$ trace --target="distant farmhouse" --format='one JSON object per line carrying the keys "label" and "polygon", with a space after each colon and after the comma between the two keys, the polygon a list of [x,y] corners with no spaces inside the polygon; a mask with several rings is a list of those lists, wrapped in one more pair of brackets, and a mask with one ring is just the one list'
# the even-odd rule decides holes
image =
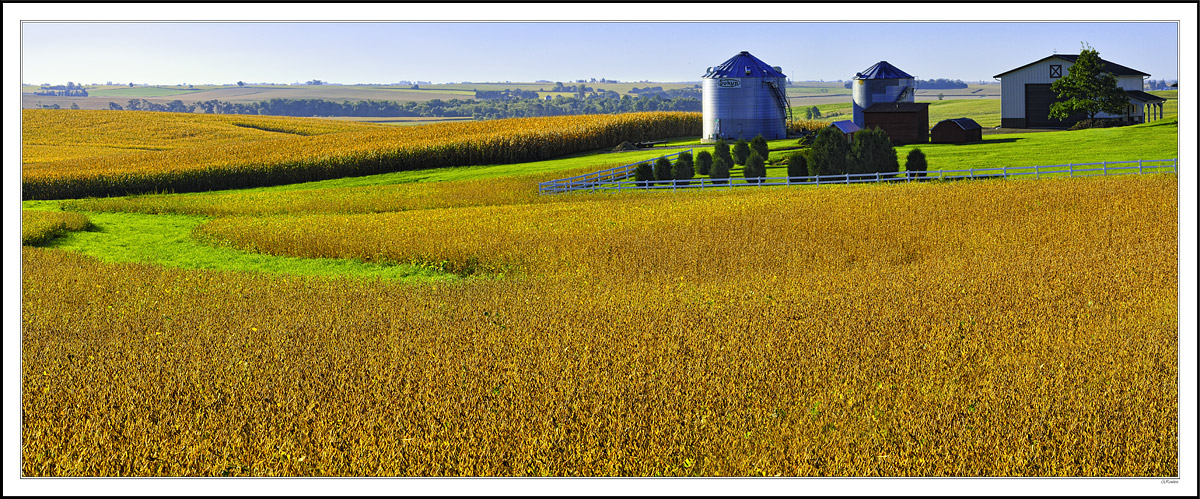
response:
{"label": "distant farmhouse", "polygon": [[[1065,54],[1056,54],[994,76],[1001,80],[1001,126],[1005,128],[1066,128],[1087,116],[1081,113],[1060,121],[1048,117],[1050,105],[1059,100],[1051,89],[1051,84],[1067,74],[1079,55]],[[1143,78],[1151,76],[1141,71],[1107,61],[1101,60],[1104,65],[1104,70],[1113,73],[1117,81],[1117,85],[1128,93],[1131,105],[1125,114],[1116,116],[1098,112],[1096,118],[1120,118],[1132,123],[1146,122],[1148,110],[1150,120],[1162,118],[1162,105],[1165,99],[1143,92]]]}

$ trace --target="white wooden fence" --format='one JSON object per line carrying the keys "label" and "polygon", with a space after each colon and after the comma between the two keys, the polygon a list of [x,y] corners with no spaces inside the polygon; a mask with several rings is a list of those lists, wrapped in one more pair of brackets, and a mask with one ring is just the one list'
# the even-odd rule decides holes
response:
{"label": "white wooden fence", "polygon": [[545,182],[539,184],[539,194],[549,194],[574,191],[578,190],[605,189],[608,185],[630,177],[635,174],[637,166],[644,163],[652,164],[659,159],[664,158],[669,159],[676,158],[684,152],[691,153],[692,149],[687,150],[667,155],[636,162],[616,167],[573,177],[553,180]]}
{"label": "white wooden fence", "polygon": [[790,177],[729,178],[723,179],[704,178],[680,180],[620,181],[632,175],[638,164],[656,161],[653,159],[598,172],[539,184],[539,192],[544,194],[586,190],[683,189],[704,188],[733,188],[766,186],[819,185],[888,182],[911,182],[1022,177],[1036,178],[1069,176],[1074,177],[1153,173],[1177,173],[1177,159],[1127,161],[1020,167],[975,168],[964,170],[940,170],[924,172],[896,172]]}

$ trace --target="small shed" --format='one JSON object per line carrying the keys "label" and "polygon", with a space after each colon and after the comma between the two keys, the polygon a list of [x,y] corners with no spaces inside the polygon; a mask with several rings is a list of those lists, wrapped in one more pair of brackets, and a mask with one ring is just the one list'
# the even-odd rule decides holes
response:
{"label": "small shed", "polygon": [[863,110],[864,120],[864,129],[871,128],[879,128],[885,131],[892,143],[898,145],[928,142],[929,135],[928,118],[928,111],[929,103],[902,102],[876,103]]}
{"label": "small shed", "polygon": [[835,129],[844,135],[848,140],[852,139],[854,133],[861,129],[851,120],[843,120],[839,121],[835,121],[828,126]]}
{"label": "small shed", "polygon": [[982,141],[982,128],[978,123],[971,119],[967,118],[945,119],[935,125],[931,131],[931,143],[960,143]]}

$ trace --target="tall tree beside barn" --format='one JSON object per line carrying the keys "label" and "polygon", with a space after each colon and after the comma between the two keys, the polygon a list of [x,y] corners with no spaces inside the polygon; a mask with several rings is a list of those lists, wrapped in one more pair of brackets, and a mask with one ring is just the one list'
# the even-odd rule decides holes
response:
{"label": "tall tree beside barn", "polygon": [[1059,98],[1066,100],[1052,104],[1050,108],[1049,117],[1062,120],[1077,112],[1086,112],[1089,119],[1094,119],[1096,114],[1100,112],[1119,116],[1124,113],[1129,103],[1128,94],[1117,85],[1116,77],[1110,72],[1104,71],[1104,64],[1097,51],[1085,43],[1083,48],[1066,75],[1051,84],[1051,90],[1055,92]]}

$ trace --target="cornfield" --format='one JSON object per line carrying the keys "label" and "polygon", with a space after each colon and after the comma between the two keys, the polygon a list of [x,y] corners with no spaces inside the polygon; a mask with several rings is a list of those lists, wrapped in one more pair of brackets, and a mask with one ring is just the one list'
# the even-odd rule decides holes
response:
{"label": "cornfield", "polygon": [[26,247],[22,259],[22,472],[28,476],[1167,476],[1178,475],[1177,179],[1173,174],[1136,177],[889,186],[885,185],[576,197],[551,204],[515,204],[358,215],[317,214],[222,218],[202,226],[201,236],[268,253],[418,262],[458,272],[505,276],[426,285],[169,269],[146,264],[112,264],[65,252]]}
{"label": "cornfield", "polygon": [[303,214],[314,213],[364,213],[496,205],[554,203],[577,199],[569,196],[546,196],[538,194],[537,183],[572,176],[621,165],[617,163],[590,167],[576,171],[572,170],[538,174],[439,182],[416,182],[373,186],[304,189],[279,191],[236,191],[190,195],[175,195],[171,194],[65,200],[60,202],[63,209],[70,210],[159,214],[167,213],[214,216]]}
{"label": "cornfield", "polygon": [[[244,128],[283,137],[219,144],[201,140],[198,145],[117,155],[112,154],[45,161],[36,160],[53,157],[53,152],[35,148],[36,157],[23,160],[22,199],[56,199],[166,191],[185,192],[265,186],[426,168],[528,162],[612,146],[625,140],[638,141],[652,138],[699,135],[700,113],[650,113],[526,118],[464,123],[450,123],[407,127],[355,124],[352,131],[343,131],[349,124],[334,122],[312,126],[312,120],[275,118],[251,123],[243,117],[225,117],[230,127]],[[32,130],[23,139],[26,143],[71,144],[74,133],[48,120],[29,119],[23,126]],[[153,121],[159,113],[123,113],[95,111],[78,119],[103,119],[106,113],[131,114]],[[178,127],[178,134],[192,133],[187,121],[157,127]],[[95,144],[86,144],[80,155],[94,150]]]}
{"label": "cornfield", "polygon": [[787,128],[789,133],[799,133],[816,131],[829,125],[827,121],[812,119],[795,119],[788,122]]}
{"label": "cornfield", "polygon": [[86,215],[80,213],[66,212],[32,211],[21,210],[22,245],[35,245],[46,241],[66,231],[73,231],[86,230],[93,225]]}

